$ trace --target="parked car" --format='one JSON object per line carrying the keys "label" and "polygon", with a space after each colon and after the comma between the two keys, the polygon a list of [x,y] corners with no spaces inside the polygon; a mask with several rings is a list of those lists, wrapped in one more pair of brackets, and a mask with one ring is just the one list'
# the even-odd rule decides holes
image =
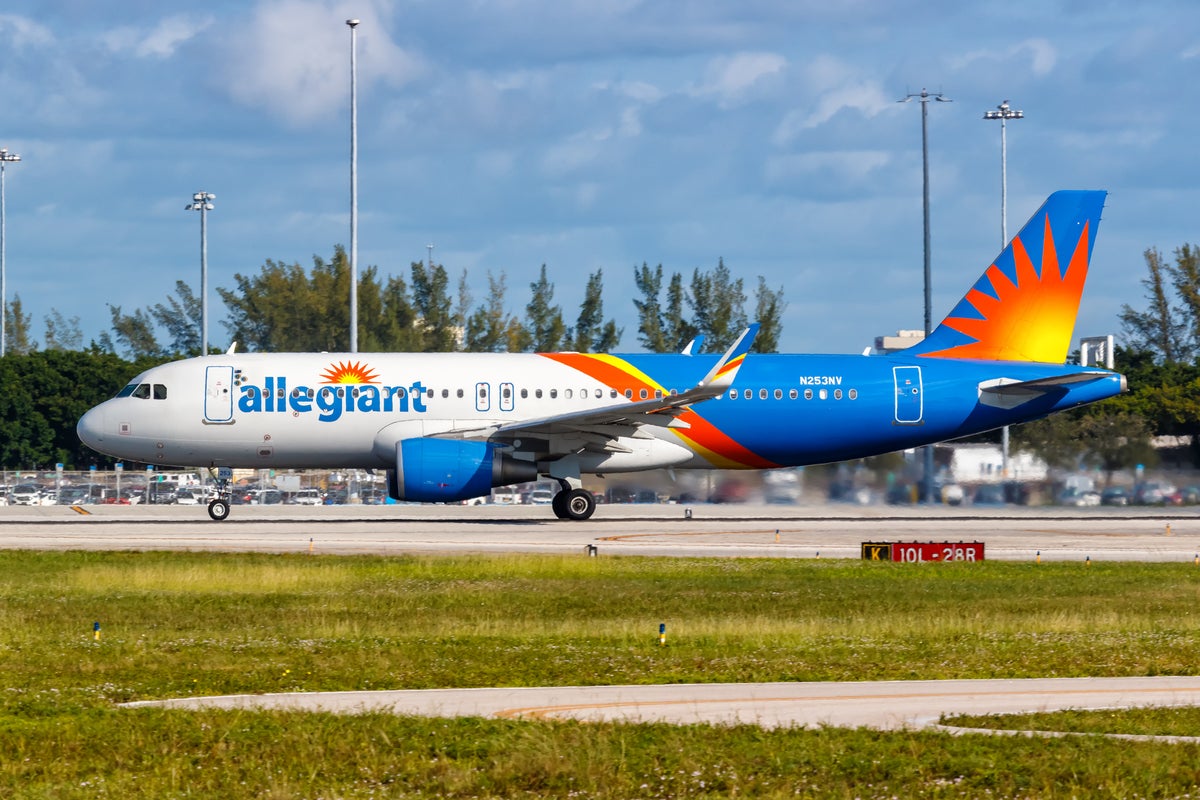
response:
{"label": "parked car", "polygon": [[283,500],[282,492],[277,489],[260,489],[251,493],[250,505],[272,505],[281,504]]}
{"label": "parked car", "polygon": [[1177,504],[1184,505],[1193,505],[1200,504],[1200,486],[1191,486],[1180,489],[1177,493]]}
{"label": "parked car", "polygon": [[318,506],[323,503],[323,499],[319,490],[315,489],[301,489],[293,494],[290,499],[290,503],[298,505],[307,505]]}
{"label": "parked car", "polygon": [[1164,505],[1168,503],[1170,498],[1177,491],[1175,486],[1168,483],[1150,481],[1137,484],[1134,490],[1132,501],[1139,505]]}
{"label": "parked car", "polygon": [[997,484],[984,484],[979,486],[976,490],[972,500],[972,504],[978,506],[998,506],[1005,505],[1007,501],[1004,486]]}
{"label": "parked car", "polygon": [[187,488],[177,490],[175,497],[176,504],[185,505],[201,505],[204,501],[202,495],[197,491]]}
{"label": "parked car", "polygon": [[1101,504],[1111,506],[1128,506],[1130,503],[1130,495],[1128,491],[1122,487],[1108,487],[1101,494]]}
{"label": "parked car", "polygon": [[1078,490],[1074,488],[1067,488],[1058,496],[1058,501],[1060,505],[1079,507],[1088,507],[1099,506],[1101,503],[1101,497],[1100,493],[1090,490]]}
{"label": "parked car", "polygon": [[35,485],[29,484],[22,484],[14,487],[10,495],[10,500],[13,506],[35,506],[40,504],[42,493],[41,488]]}

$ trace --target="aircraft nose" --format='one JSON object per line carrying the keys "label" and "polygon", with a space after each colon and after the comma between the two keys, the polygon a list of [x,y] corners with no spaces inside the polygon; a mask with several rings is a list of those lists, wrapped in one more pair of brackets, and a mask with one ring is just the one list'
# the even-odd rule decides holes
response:
{"label": "aircraft nose", "polygon": [[106,410],[100,405],[84,413],[77,424],[77,434],[80,440],[88,446],[99,451],[103,450],[102,446],[104,441]]}

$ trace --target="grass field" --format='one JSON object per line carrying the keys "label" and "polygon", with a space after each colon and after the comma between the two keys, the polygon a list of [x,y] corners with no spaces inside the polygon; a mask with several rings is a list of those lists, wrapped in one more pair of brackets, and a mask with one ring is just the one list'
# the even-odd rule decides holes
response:
{"label": "grass field", "polygon": [[[899,565],[846,561],[546,557],[402,558],[144,553],[0,553],[0,796],[29,798],[168,797],[776,797],[1200,797],[1200,747],[1123,742],[1095,737],[1043,740],[822,729],[763,732],[759,728],[415,719],[394,717],[115,709],[115,702],[194,694],[455,686],[1193,674],[1200,668],[1200,570],[1189,564],[969,564]],[[1129,732],[1199,733],[1196,715],[1144,713]],[[668,648],[658,647],[658,624],[667,624]],[[1122,730],[1126,716],[1109,716],[1105,724]]]}

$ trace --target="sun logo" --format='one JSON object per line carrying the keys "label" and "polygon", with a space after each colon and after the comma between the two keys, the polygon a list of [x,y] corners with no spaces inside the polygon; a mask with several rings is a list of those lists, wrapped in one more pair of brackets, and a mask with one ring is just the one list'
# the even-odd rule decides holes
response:
{"label": "sun logo", "polygon": [[320,376],[325,384],[369,384],[377,382],[377,374],[366,365],[361,362],[340,362],[331,366]]}
{"label": "sun logo", "polygon": [[1028,252],[1020,236],[1012,240],[1013,272],[1012,277],[994,263],[964,299],[970,308],[959,307],[943,324],[973,340],[953,347],[925,354],[934,357],[967,358],[1063,363],[1067,354],[1087,272],[1089,227],[1085,222],[1064,270],[1060,261],[1047,216],[1040,260],[1040,275],[1035,262],[1036,255]]}

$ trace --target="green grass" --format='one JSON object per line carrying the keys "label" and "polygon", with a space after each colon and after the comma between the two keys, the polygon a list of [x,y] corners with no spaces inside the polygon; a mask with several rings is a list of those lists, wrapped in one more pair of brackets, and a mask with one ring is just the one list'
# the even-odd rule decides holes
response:
{"label": "green grass", "polygon": [[[1200,797],[1198,748],[1089,738],[1051,741],[852,731],[421,719],[240,712],[194,712],[115,709],[115,702],[195,694],[456,686],[1192,674],[1200,663],[1200,570],[1190,564],[971,564],[899,565],[849,561],[540,557],[404,558],[146,553],[35,553],[0,550],[0,797],[46,797],[665,797],[669,796],[958,797],[998,796]],[[666,623],[668,647],[658,647],[658,623]],[[1197,732],[1195,716],[1178,725]]]}

